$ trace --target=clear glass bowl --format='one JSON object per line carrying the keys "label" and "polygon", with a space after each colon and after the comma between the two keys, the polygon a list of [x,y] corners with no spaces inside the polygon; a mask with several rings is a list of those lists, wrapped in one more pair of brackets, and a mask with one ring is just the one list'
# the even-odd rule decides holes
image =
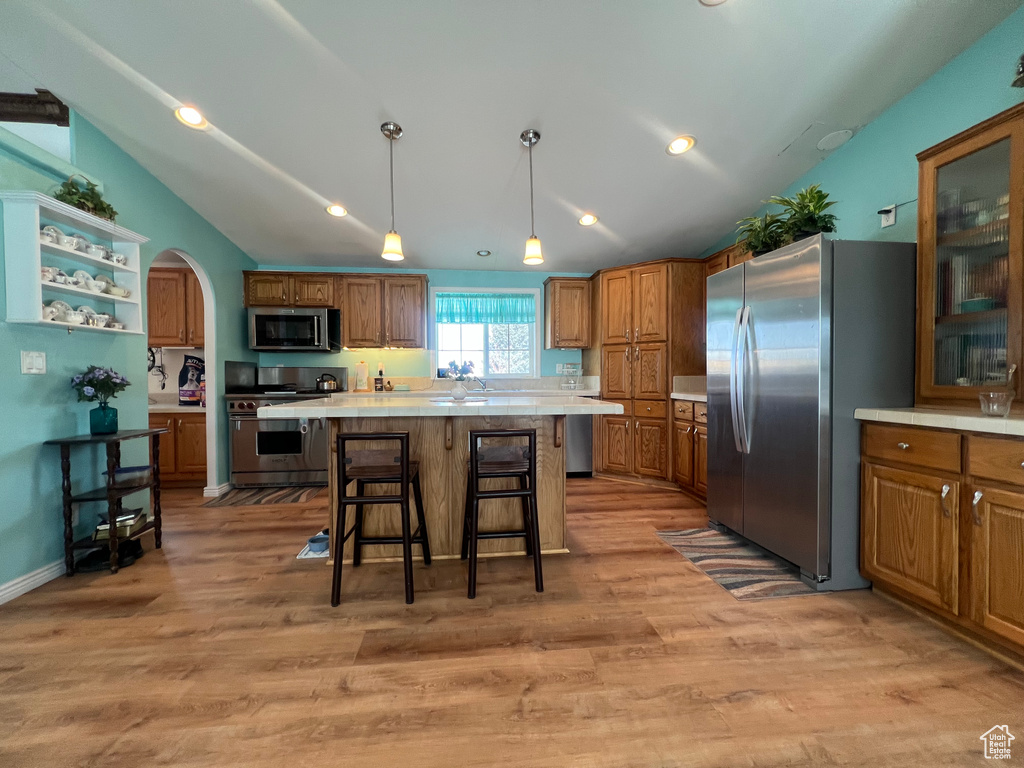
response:
{"label": "clear glass bowl", "polygon": [[987,416],[1000,417],[1007,417],[1010,412],[1011,404],[1015,394],[1013,389],[1005,389],[990,390],[979,393],[982,414]]}

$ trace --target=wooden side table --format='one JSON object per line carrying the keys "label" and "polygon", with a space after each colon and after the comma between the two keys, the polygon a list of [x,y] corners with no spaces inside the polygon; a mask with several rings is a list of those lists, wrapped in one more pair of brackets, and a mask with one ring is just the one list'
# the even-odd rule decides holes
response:
{"label": "wooden side table", "polygon": [[[107,500],[109,529],[110,571],[114,573],[118,572],[118,548],[120,541],[117,534],[116,521],[121,511],[123,498],[139,491],[151,488],[153,505],[153,518],[126,540],[134,540],[153,529],[156,548],[161,548],[162,538],[159,463],[160,435],[169,432],[165,427],[160,429],[123,430],[111,435],[82,435],[44,441],[48,445],[58,445],[60,449],[63,501],[65,564],[67,578],[75,573],[74,551],[80,549],[95,549],[103,546],[102,542],[95,542],[91,535],[77,541],[73,540],[72,503]],[[83,493],[71,494],[71,446],[104,444],[106,448],[107,477],[105,485]],[[122,486],[115,484],[116,471],[120,466],[120,445],[122,441],[145,437],[151,438],[151,469],[149,481],[138,485]]]}

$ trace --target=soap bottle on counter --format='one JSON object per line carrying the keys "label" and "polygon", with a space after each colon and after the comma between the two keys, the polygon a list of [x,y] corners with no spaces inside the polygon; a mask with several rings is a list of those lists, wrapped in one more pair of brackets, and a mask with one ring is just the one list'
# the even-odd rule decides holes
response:
{"label": "soap bottle on counter", "polygon": [[365,361],[360,360],[355,367],[355,391],[369,391],[368,380],[368,367]]}
{"label": "soap bottle on counter", "polygon": [[377,375],[374,379],[374,391],[379,393],[384,391],[384,368],[383,363],[379,362],[377,366]]}

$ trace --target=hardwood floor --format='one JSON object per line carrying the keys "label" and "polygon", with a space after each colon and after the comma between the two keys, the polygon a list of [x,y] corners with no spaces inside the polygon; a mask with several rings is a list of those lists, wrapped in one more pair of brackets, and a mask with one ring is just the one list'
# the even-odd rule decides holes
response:
{"label": "hardwood floor", "polygon": [[604,480],[569,480],[569,554],[544,559],[546,593],[534,593],[530,563],[523,557],[482,560],[477,600],[466,600],[464,566],[457,560],[416,567],[416,603],[404,606],[400,563],[345,568],[342,607],[329,608],[329,572],[321,561],[295,561],[295,553],[325,519],[323,500],[292,506],[203,509],[197,491],[166,492],[164,550],[153,551],[122,572],[61,578],[0,607],[0,767],[243,766],[606,766],[963,766],[983,763],[981,733],[1005,723],[1024,745],[1024,676],[869,591],[739,603],[656,537],[654,530],[703,526],[704,510],[681,493]]}

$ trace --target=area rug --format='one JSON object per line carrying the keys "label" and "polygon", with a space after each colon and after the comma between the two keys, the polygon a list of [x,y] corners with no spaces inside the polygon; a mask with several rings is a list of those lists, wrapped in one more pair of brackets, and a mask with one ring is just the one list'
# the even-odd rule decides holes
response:
{"label": "area rug", "polygon": [[785,561],[733,534],[706,528],[676,531],[658,531],[658,536],[739,600],[755,600],[799,595],[820,594],[801,581],[795,567]]}
{"label": "area rug", "polygon": [[223,495],[204,503],[201,507],[216,507],[303,503],[310,501],[323,491],[326,486],[298,486],[290,487],[234,488]]}

